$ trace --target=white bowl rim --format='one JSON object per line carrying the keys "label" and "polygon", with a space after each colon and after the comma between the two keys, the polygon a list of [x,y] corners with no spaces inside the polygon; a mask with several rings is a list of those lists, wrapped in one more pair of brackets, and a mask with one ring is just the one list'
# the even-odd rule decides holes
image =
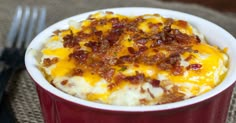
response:
{"label": "white bowl rim", "polygon": [[[214,28],[221,33],[226,37],[229,45],[228,46],[236,48],[236,41],[234,37],[229,33],[222,28],[215,24],[199,17],[185,13],[172,10],[158,8],[136,7],[123,7],[119,8],[112,8],[97,10],[92,11],[77,15],[68,18],[60,21],[52,25],[43,31],[35,37],[28,47],[25,56],[25,62],[26,68],[28,72],[35,82],[44,89],[51,93],[68,101],[71,102],[88,107],[104,110],[119,111],[132,112],[155,111],[169,110],[172,109],[179,108],[195,104],[211,98],[216,95],[220,93],[228,88],[233,85],[236,79],[236,76],[233,76],[233,73],[236,73],[236,69],[230,69],[230,73],[228,72],[224,81],[212,90],[202,95],[189,99],[173,103],[159,105],[147,106],[121,106],[102,104],[81,99],[78,98],[65,93],[54,87],[45,79],[43,75],[37,67],[37,62],[32,52],[31,53],[32,49],[40,49],[38,43],[42,41],[47,35],[49,36],[52,31],[62,27],[65,28],[69,20],[82,20],[89,15],[96,12],[101,11],[112,11],[115,13],[126,12],[132,15],[138,15],[144,13],[157,13],[163,16],[170,16],[170,17],[174,16],[174,18],[187,20],[191,23],[189,19],[193,20],[198,21]],[[236,53],[231,52],[234,57],[230,59],[236,63]]]}

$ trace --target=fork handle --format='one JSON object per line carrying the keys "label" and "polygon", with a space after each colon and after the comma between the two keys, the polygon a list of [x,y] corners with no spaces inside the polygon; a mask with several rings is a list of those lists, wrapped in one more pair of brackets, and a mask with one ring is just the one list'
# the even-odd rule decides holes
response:
{"label": "fork handle", "polygon": [[3,67],[5,68],[1,71],[0,76],[0,104],[2,101],[3,95],[8,82],[12,76],[15,72],[16,70],[14,68],[10,67]]}

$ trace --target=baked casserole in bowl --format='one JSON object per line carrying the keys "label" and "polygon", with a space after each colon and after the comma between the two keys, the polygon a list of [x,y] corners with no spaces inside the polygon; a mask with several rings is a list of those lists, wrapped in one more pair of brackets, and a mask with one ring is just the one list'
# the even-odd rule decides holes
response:
{"label": "baked casserole in bowl", "polygon": [[45,122],[127,122],[127,117],[129,122],[192,122],[221,123],[225,122],[230,99],[235,80],[235,62],[236,54],[232,52],[236,45],[234,37],[220,27],[208,21],[195,16],[170,10],[151,8],[118,8],[99,10],[86,13],[74,16],[61,21],[47,28],[34,39],[27,49],[25,60],[27,69],[32,78],[35,82],[37,89]]}

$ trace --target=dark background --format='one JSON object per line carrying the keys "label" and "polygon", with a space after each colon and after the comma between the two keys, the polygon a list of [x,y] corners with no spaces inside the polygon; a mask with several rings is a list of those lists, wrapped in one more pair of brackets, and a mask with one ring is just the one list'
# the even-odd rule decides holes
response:
{"label": "dark background", "polygon": [[160,0],[163,1],[169,1],[174,2],[172,1],[178,2],[189,3],[193,3],[205,6],[216,10],[222,12],[228,12],[235,15],[236,13],[236,0]]}

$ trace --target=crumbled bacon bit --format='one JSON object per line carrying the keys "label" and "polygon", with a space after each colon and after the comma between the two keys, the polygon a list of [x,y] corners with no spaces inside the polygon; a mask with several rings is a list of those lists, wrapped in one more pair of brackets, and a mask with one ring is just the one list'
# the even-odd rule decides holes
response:
{"label": "crumbled bacon bit", "polygon": [[171,32],[171,27],[169,26],[165,26],[163,29],[163,31],[168,33]]}
{"label": "crumbled bacon bit", "polygon": [[183,60],[188,61],[189,61],[193,58],[195,57],[193,55],[189,55],[188,57]]}
{"label": "crumbled bacon bit", "polygon": [[147,105],[148,103],[148,101],[144,98],[139,100],[140,104]]}
{"label": "crumbled bacon bit", "polygon": [[95,42],[89,41],[89,42],[84,44],[84,46],[91,48],[93,52],[97,52],[98,51],[101,44],[100,42]]}
{"label": "crumbled bacon bit", "polygon": [[199,37],[200,36],[196,36],[196,39],[199,44],[201,41]]}
{"label": "crumbled bacon bit", "polygon": [[148,25],[152,32],[156,32],[160,30],[158,29],[161,25],[160,24],[162,23],[153,24],[155,23],[148,23]]}
{"label": "crumbled bacon bit", "polygon": [[115,89],[114,88],[118,85],[116,83],[111,83],[107,86],[109,90]]}
{"label": "crumbled bacon bit", "polygon": [[152,79],[150,83],[153,87],[159,87],[160,85],[160,80]]}
{"label": "crumbled bacon bit", "polygon": [[161,45],[163,42],[161,39],[158,39],[152,43],[150,47],[153,48]]}
{"label": "crumbled bacon bit", "polygon": [[185,74],[184,73],[184,67],[182,66],[175,66],[171,71],[173,75],[177,76]]}
{"label": "crumbled bacon bit", "polygon": [[111,90],[118,86],[120,83],[125,77],[123,74],[119,73],[116,75],[115,74],[114,81],[115,82],[109,83],[108,88],[110,90]]}
{"label": "crumbled bacon bit", "polygon": [[141,86],[140,89],[140,93],[145,93],[146,92]]}
{"label": "crumbled bacon bit", "polygon": [[101,37],[103,33],[102,31],[96,31],[93,33],[97,36]]}
{"label": "crumbled bacon bit", "polygon": [[176,54],[178,53],[174,54],[171,54],[166,62],[172,65],[175,65],[181,60],[180,55],[181,54]]}
{"label": "crumbled bacon bit", "polygon": [[70,35],[65,35],[67,36],[63,37],[64,43],[63,42],[64,47],[72,48],[75,47],[80,47],[79,43],[78,42],[82,39],[78,37],[73,37],[73,35],[72,34],[68,34]]}
{"label": "crumbled bacon bit", "polygon": [[66,85],[68,82],[68,80],[63,80],[61,83],[61,85]]}
{"label": "crumbled bacon bit", "polygon": [[133,63],[134,68],[135,67],[139,67],[139,64],[135,63]]}
{"label": "crumbled bacon bit", "polygon": [[93,21],[96,23],[93,23],[95,27],[98,23],[99,26],[99,24],[102,25],[106,25],[107,24],[107,20],[105,19],[101,19],[98,21],[99,20]]}
{"label": "crumbled bacon bit", "polygon": [[126,76],[120,73],[119,72],[116,76],[115,74],[114,80],[117,84],[118,83],[122,81],[124,79],[125,79]]}
{"label": "crumbled bacon bit", "polygon": [[152,39],[156,41],[157,40],[161,39],[161,36],[158,34],[160,33],[156,34],[155,34],[150,37]]}
{"label": "crumbled bacon bit", "polygon": [[134,48],[132,47],[128,47],[128,50],[130,54],[135,54],[136,52]]}
{"label": "crumbled bacon bit", "polygon": [[132,62],[133,60],[133,58],[129,55],[124,55],[126,56],[121,56],[119,59],[119,61],[124,63],[127,62]]}
{"label": "crumbled bacon bit", "polygon": [[52,32],[56,35],[59,35],[61,32],[61,30],[56,30]]}
{"label": "crumbled bacon bit", "polygon": [[200,64],[190,64],[189,67],[188,65],[186,69],[189,70],[195,70],[196,71],[201,69],[202,67],[202,65]]}
{"label": "crumbled bacon bit", "polygon": [[158,67],[162,70],[170,70],[172,67],[172,65],[164,62],[162,62],[158,64]]}
{"label": "crumbled bacon bit", "polygon": [[118,24],[119,23],[119,19],[115,17],[116,18],[112,18],[107,21],[111,22],[113,24]]}
{"label": "crumbled bacon bit", "polygon": [[169,26],[173,24],[174,22],[175,21],[171,18],[166,18],[165,22],[163,23],[167,26]]}
{"label": "crumbled bacon bit", "polygon": [[197,50],[192,51],[195,53],[196,53],[200,52]]}
{"label": "crumbled bacon bit", "polygon": [[54,85],[54,80],[52,80],[49,82],[53,85],[52,86],[56,87],[55,83]]}
{"label": "crumbled bacon bit", "polygon": [[107,14],[113,14],[113,12],[109,11],[104,12]]}
{"label": "crumbled bacon bit", "polygon": [[185,94],[181,93],[177,90],[179,90],[179,87],[177,86],[173,86],[172,89],[168,90],[164,90],[164,94],[160,100],[161,101],[157,104],[164,104],[168,103],[175,102],[182,100],[184,100],[184,98]]}
{"label": "crumbled bacon bit", "polygon": [[148,48],[146,46],[142,46],[140,47],[139,48],[139,53],[141,53],[147,50]]}
{"label": "crumbled bacon bit", "polygon": [[75,76],[82,76],[83,75],[83,71],[80,69],[74,69],[72,75]]}
{"label": "crumbled bacon bit", "polygon": [[147,43],[148,39],[146,38],[143,38],[136,40],[136,43],[143,45],[145,45]]}
{"label": "crumbled bacon bit", "polygon": [[190,42],[191,38],[186,34],[177,34],[176,37],[177,42],[180,43],[186,43]]}
{"label": "crumbled bacon bit", "polygon": [[43,61],[43,66],[48,67],[52,65],[53,64],[57,63],[58,62],[58,58],[56,57],[55,57],[51,59],[49,58],[45,58]]}
{"label": "crumbled bacon bit", "polygon": [[73,58],[79,62],[80,62],[84,63],[88,57],[88,52],[83,50],[77,50],[79,51],[75,51],[68,56],[71,58]]}
{"label": "crumbled bacon bit", "polygon": [[85,39],[93,35],[86,33],[82,31],[83,32],[78,32],[76,36],[77,39],[78,37],[78,41],[80,39]]}
{"label": "crumbled bacon bit", "polygon": [[165,56],[161,53],[157,53],[157,54],[149,56],[143,56],[140,60],[142,61],[139,61],[148,65],[155,65],[162,61],[162,60],[164,57]]}
{"label": "crumbled bacon bit", "polygon": [[115,70],[116,69],[111,68],[106,72],[106,73],[104,77],[105,77],[106,80],[111,81],[112,79],[113,74],[114,76]]}
{"label": "crumbled bacon bit", "polygon": [[151,92],[149,88],[148,87],[147,91],[152,98],[154,99],[155,97]]}
{"label": "crumbled bacon bit", "polygon": [[110,65],[116,65],[118,63],[118,59],[114,57],[112,58],[108,58],[105,62],[105,64]]}
{"label": "crumbled bacon bit", "polygon": [[124,27],[123,23],[116,23],[112,25],[112,27],[118,29],[119,28],[120,29],[124,28]]}
{"label": "crumbled bacon bit", "polygon": [[140,73],[136,71],[136,74],[133,76],[129,76],[125,77],[125,80],[127,80],[132,84],[136,84],[143,83],[145,79],[145,75],[142,73]]}
{"label": "crumbled bacon bit", "polygon": [[[96,68],[100,68],[99,67],[104,65],[104,62],[99,60],[95,60],[97,62],[93,62],[94,60],[92,60],[89,64],[88,62],[88,67],[86,64],[86,67]],[[95,58],[94,58],[92,59],[97,59]]]}
{"label": "crumbled bacon bit", "polygon": [[111,81],[113,76],[115,72],[115,69],[113,68],[101,68],[99,72],[102,77],[106,80],[110,82]]}
{"label": "crumbled bacon bit", "polygon": [[143,17],[142,16],[138,16],[140,17],[135,18],[135,23],[139,23],[144,21]]}
{"label": "crumbled bacon bit", "polygon": [[108,35],[106,38],[109,42],[110,44],[110,46],[112,46],[118,41],[121,34],[122,34],[122,30],[118,29],[113,29]]}
{"label": "crumbled bacon bit", "polygon": [[189,25],[188,24],[186,21],[182,20],[178,20],[177,23],[178,26],[185,28]]}

